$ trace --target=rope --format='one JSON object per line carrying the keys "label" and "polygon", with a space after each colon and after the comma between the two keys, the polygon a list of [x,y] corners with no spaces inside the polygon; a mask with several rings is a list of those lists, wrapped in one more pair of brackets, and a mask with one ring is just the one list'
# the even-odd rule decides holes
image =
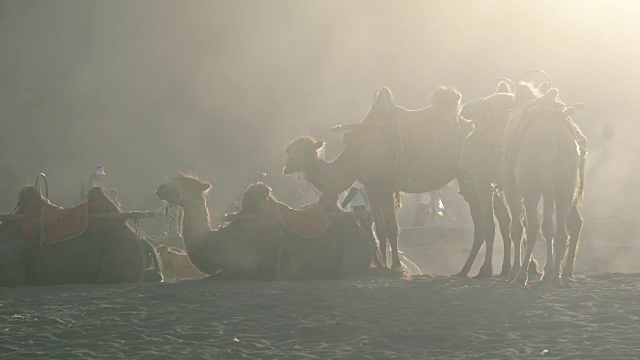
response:
{"label": "rope", "polygon": [[138,245],[142,260],[142,270],[141,275],[137,282],[138,283],[144,282],[144,278],[146,270],[146,248],[143,244],[143,240],[141,234],[141,230],[140,219],[134,219],[135,229]]}

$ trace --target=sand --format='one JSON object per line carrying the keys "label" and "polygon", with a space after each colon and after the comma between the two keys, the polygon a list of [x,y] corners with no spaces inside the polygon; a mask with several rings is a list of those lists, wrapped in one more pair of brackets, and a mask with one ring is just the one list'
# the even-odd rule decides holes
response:
{"label": "sand", "polygon": [[405,255],[430,275],[418,275],[409,280],[369,277],[335,280],[283,282],[184,280],[172,283],[100,285],[73,285],[38,287],[0,288],[0,359],[38,358],[171,359],[203,358],[224,359],[520,359],[541,358],[564,359],[640,359],[640,272],[626,274],[613,271],[601,273],[589,272],[588,268],[599,248],[583,247],[577,266],[577,279],[564,287],[554,288],[511,286],[502,278],[479,280],[432,274],[459,271],[463,261],[452,256],[465,255],[471,242],[447,239],[439,241],[410,240],[408,231],[404,235]]}
{"label": "sand", "polygon": [[251,359],[369,359],[485,358],[516,359],[538,357],[577,359],[639,358],[640,354],[640,274],[605,273],[581,277],[567,288],[511,287],[502,279],[474,280],[443,276],[417,276],[409,280],[365,278],[340,280],[280,282],[190,280],[175,283],[98,286],[74,285],[1,289],[0,298],[0,353],[2,358],[129,358],[162,359],[180,358]]}

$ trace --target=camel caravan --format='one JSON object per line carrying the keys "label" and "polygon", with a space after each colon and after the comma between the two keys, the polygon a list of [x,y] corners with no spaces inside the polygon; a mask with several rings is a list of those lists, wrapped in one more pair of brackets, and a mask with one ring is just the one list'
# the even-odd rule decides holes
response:
{"label": "camel caravan", "polygon": [[[325,143],[306,136],[295,140],[287,146],[284,174],[301,173],[318,191],[319,201],[296,210],[277,200],[270,187],[259,181],[245,189],[238,212],[226,215],[224,224],[212,229],[206,199],[212,185],[195,177],[181,174],[156,189],[157,198],[183,210],[181,237],[184,251],[161,245],[155,248],[125,220],[134,219],[139,227],[140,212],[124,213],[98,186],[89,191],[86,202],[73,209],[60,209],[49,202],[35,186],[21,190],[16,206],[0,218],[0,286],[160,281],[168,258],[175,276],[179,269],[193,278],[275,280],[304,279],[332,279],[373,274],[407,277],[398,248],[398,225],[395,217],[401,201],[400,193],[424,193],[439,189],[456,179],[461,193],[469,205],[474,231],[470,253],[458,276],[467,277],[483,243],[486,257],[476,278],[493,277],[492,258],[496,216],[505,249],[500,274],[513,284],[526,284],[533,275],[545,283],[555,284],[572,277],[582,220],[577,208],[583,196],[586,138],[571,117],[581,106],[563,104],[545,72],[529,71],[546,76],[539,86],[519,80],[515,83],[501,78],[495,93],[462,105],[462,95],[454,88],[440,87],[434,91],[427,106],[416,111],[399,107],[388,87],[375,91],[372,107],[360,124],[336,126],[333,131],[343,134],[345,149],[330,163],[318,156]],[[371,211],[346,212],[338,202],[338,194],[348,189],[357,180],[363,183]],[[542,273],[532,255],[539,232],[546,239],[546,262]],[[542,198],[542,223],[537,212]],[[367,217],[372,219],[374,232],[368,225]]]}

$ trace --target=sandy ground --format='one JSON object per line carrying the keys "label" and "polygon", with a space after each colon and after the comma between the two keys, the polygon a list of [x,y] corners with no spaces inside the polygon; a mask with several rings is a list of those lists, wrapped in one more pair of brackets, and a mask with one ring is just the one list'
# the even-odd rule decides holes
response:
{"label": "sandy ground", "polygon": [[3,289],[0,298],[0,353],[3,358],[136,358],[153,359],[198,358],[231,359],[333,359],[526,358],[539,357],[577,359],[639,358],[640,354],[640,275],[608,273],[579,278],[570,288],[549,289],[510,287],[501,279],[474,280],[440,276],[418,276],[409,281],[367,278],[331,281],[279,282],[183,281],[171,284],[136,284],[108,286],[62,286]]}
{"label": "sandy ground", "polygon": [[[586,258],[578,261],[578,279],[565,287],[553,288],[509,286],[504,279],[473,280],[440,275],[413,276],[411,280],[389,279],[370,277],[339,280],[279,282],[188,280],[171,283],[98,286],[72,285],[41,287],[0,288],[0,358],[91,358],[174,359],[198,358],[229,359],[524,359],[535,358],[572,359],[640,359],[640,273],[584,272]],[[405,254],[425,270],[448,258],[457,272],[463,263],[443,254],[468,250],[469,242],[449,242],[447,247],[435,240],[421,247],[405,233]],[[586,257],[591,250],[585,246],[581,255]]]}

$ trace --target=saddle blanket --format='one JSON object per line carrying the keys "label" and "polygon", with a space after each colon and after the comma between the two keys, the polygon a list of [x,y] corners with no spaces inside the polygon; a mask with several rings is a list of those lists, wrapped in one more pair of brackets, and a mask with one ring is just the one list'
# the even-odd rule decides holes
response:
{"label": "saddle blanket", "polygon": [[87,229],[89,223],[88,218],[88,202],[84,202],[76,206],[69,208],[61,208],[51,204],[48,204],[43,207],[40,218],[41,232],[41,238],[44,243],[53,244],[72,239],[84,233]]}
{"label": "saddle blanket", "polygon": [[306,206],[301,209],[293,209],[285,204],[278,202],[274,202],[268,206],[258,214],[259,218],[266,222],[268,226],[271,230],[278,221],[288,231],[299,237],[307,239],[314,238],[323,234],[330,226],[330,220],[324,208],[320,203],[316,203]]}

